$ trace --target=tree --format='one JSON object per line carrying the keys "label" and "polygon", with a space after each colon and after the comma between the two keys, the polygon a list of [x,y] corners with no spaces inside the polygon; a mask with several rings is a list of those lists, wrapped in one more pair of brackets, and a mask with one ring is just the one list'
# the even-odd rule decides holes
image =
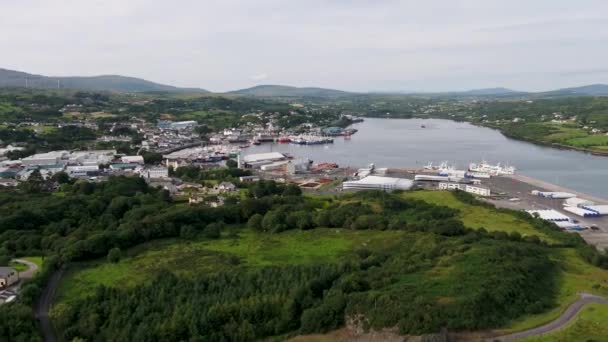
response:
{"label": "tree", "polygon": [[261,215],[256,213],[250,217],[247,223],[248,227],[257,231],[262,231],[262,223],[264,216]]}
{"label": "tree", "polygon": [[51,180],[58,183],[59,184],[66,184],[70,183],[70,178],[68,174],[66,172],[62,171],[61,172],[55,173],[51,178]]}
{"label": "tree", "polygon": [[226,162],[226,166],[229,168],[237,168],[238,166],[238,165],[237,161],[236,161],[232,159],[228,159]]}
{"label": "tree", "polygon": [[196,235],[196,229],[191,225],[185,225],[180,228],[180,237],[186,239],[193,239]]}
{"label": "tree", "polygon": [[286,186],[285,189],[282,194],[284,196],[300,196],[302,193],[302,191],[300,187],[294,184],[290,184]]}
{"label": "tree", "polygon": [[216,239],[220,237],[221,233],[221,229],[223,228],[224,224],[221,222],[214,222],[209,224],[205,227],[205,228],[203,232],[205,237],[212,239]]}
{"label": "tree", "polygon": [[120,248],[116,247],[113,247],[115,248],[110,249],[108,253],[107,258],[110,263],[116,263],[120,261],[121,257],[121,252]]}
{"label": "tree", "polygon": [[145,151],[141,153],[145,164],[159,164],[162,162],[163,158],[162,154],[154,152]]}
{"label": "tree", "polygon": [[24,191],[28,193],[39,193],[45,190],[45,182],[39,170],[35,168],[28,177],[27,181],[22,183],[21,186]]}

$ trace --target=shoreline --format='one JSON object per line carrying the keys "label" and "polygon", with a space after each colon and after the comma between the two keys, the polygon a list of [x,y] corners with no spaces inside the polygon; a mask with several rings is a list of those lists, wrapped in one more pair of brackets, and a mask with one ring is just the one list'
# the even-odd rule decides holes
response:
{"label": "shoreline", "polygon": [[519,174],[513,175],[506,175],[502,177],[512,178],[516,180],[522,182],[542,188],[541,190],[553,191],[566,192],[574,194],[578,197],[590,200],[599,204],[608,204],[608,199],[601,198],[597,196],[591,195],[585,193],[561,186],[557,185],[541,180],[532,177]]}

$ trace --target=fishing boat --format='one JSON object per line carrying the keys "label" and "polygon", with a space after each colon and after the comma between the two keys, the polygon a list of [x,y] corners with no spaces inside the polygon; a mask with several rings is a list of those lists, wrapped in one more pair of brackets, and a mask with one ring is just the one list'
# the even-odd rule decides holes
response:
{"label": "fishing boat", "polygon": [[505,175],[511,175],[515,174],[516,169],[512,166],[503,166],[499,163],[495,165],[490,164],[485,161],[478,163],[473,163],[469,164],[469,171],[473,172],[486,173],[494,176]]}

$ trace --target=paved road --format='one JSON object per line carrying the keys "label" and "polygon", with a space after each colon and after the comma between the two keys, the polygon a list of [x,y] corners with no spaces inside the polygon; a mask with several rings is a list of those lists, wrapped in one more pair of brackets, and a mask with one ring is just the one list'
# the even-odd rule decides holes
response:
{"label": "paved road", "polygon": [[58,270],[51,276],[46,285],[35,308],[35,317],[39,320],[42,333],[46,342],[55,342],[57,341],[53,327],[49,316],[49,312],[60,280],[64,271],[64,267]]}
{"label": "paved road", "polygon": [[0,298],[0,305],[2,305],[4,300],[5,300],[9,297],[13,296],[17,296],[22,284],[23,284],[23,280],[31,279],[38,270],[38,266],[34,263],[21,259],[14,259],[11,261],[27,265],[28,269],[22,272],[19,272],[19,281],[15,284],[14,284],[7,288],[0,290],[0,294],[3,298]]}
{"label": "paved road", "polygon": [[28,270],[21,272],[19,272],[19,278],[22,279],[31,279],[36,272],[38,271],[38,267],[35,263],[22,259],[15,259],[12,261],[19,263],[24,264],[28,266]]}
{"label": "paved road", "polygon": [[542,335],[553,332],[562,328],[568,323],[575,318],[578,313],[585,305],[593,303],[608,304],[608,299],[583,292],[578,300],[567,308],[565,312],[557,319],[547,324],[528,330],[512,334],[487,339],[486,341],[500,341],[504,342],[515,341],[534,336]]}

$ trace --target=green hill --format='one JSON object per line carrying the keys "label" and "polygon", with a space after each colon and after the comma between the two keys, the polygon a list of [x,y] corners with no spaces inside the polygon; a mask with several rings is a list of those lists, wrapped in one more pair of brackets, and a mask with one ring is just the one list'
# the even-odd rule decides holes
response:
{"label": "green hill", "polygon": [[297,87],[278,85],[257,85],[259,86],[228,92],[231,94],[250,96],[267,97],[311,97],[332,98],[353,95],[354,93],[331,89],[312,87]]}
{"label": "green hill", "polygon": [[138,78],[115,75],[85,76],[65,77],[52,77],[5,69],[0,68],[0,88],[6,88],[25,87],[39,89],[54,89],[58,88],[84,90],[99,91],[126,92],[199,92],[208,93],[207,90],[196,88],[181,88],[157,83]]}

